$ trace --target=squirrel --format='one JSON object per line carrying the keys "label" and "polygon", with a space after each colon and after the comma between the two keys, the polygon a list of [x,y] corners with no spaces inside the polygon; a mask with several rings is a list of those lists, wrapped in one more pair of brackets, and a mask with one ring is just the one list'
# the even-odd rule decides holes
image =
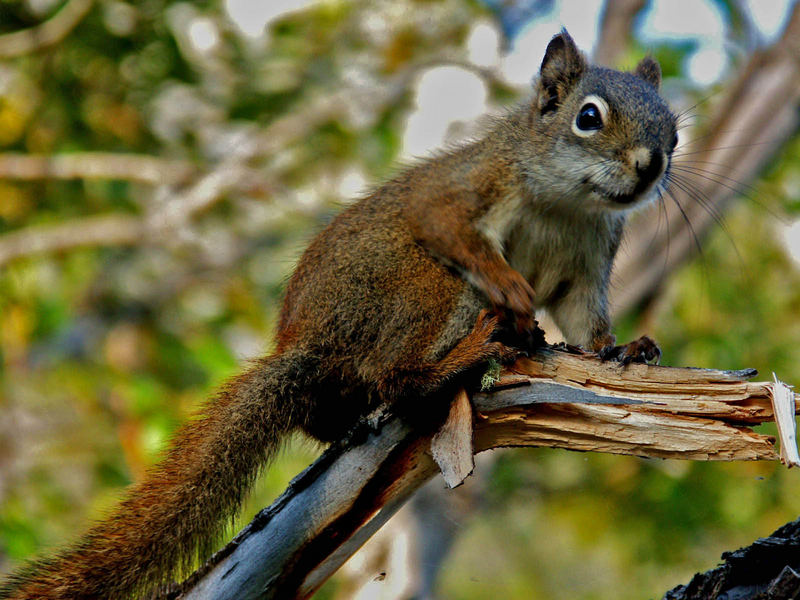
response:
{"label": "squirrel", "polygon": [[457,387],[479,377],[488,360],[508,361],[544,342],[534,311],[547,308],[569,344],[592,350],[606,360],[649,361],[660,357],[659,347],[647,336],[618,347],[611,332],[606,298],[610,274],[628,212],[657,198],[677,142],[676,118],[659,94],[661,70],[654,58],[644,57],[630,74],[589,64],[565,29],[549,41],[531,97],[497,119],[482,138],[435,156],[410,168],[340,213],[308,246],[288,283],[277,329],[275,350],[224,385],[197,416],[179,429],[161,461],[129,490],[117,509],[72,545],[53,556],[27,564],[0,585],[0,599],[73,599],[143,597],[207,557],[259,472],[291,431],[301,430],[326,443],[342,437],[362,416],[380,403],[394,403],[400,413],[423,426],[442,421]]}

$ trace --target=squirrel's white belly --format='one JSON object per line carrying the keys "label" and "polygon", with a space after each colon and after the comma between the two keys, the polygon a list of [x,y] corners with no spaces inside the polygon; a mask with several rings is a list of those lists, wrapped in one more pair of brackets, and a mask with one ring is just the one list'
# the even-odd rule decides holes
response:
{"label": "squirrel's white belly", "polygon": [[510,229],[505,244],[505,254],[510,266],[520,272],[529,282],[536,293],[537,307],[547,307],[559,302],[569,295],[578,292],[585,294],[599,287],[613,254],[614,218],[620,218],[600,213],[586,214],[552,208],[546,209],[535,207],[524,207],[519,211],[517,221]]}

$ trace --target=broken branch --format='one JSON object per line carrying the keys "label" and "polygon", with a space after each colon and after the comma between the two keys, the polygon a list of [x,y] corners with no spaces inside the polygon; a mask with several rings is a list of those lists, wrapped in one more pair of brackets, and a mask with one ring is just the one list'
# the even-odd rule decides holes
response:
{"label": "broken branch", "polygon": [[[541,446],[600,451],[649,457],[701,460],[778,460],[773,438],[753,432],[749,426],[773,419],[771,399],[773,382],[749,382],[755,371],[737,372],[604,363],[589,355],[575,355],[549,350],[519,361],[506,371],[492,391],[473,396],[474,408],[483,415],[475,427],[476,451],[505,446]],[[431,437],[414,431],[384,408],[365,420],[347,439],[335,445],[292,482],[284,494],[183,585],[181,598],[308,598],[421,486],[438,471],[431,454]]]}

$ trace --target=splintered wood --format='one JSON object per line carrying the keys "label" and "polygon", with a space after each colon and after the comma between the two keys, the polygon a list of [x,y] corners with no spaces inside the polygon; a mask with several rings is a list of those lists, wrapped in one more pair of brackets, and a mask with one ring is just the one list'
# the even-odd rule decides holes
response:
{"label": "splintered wood", "polygon": [[473,427],[473,412],[471,403],[467,392],[462,388],[457,394],[453,402],[446,422],[433,437],[431,443],[431,451],[433,457],[440,469],[448,487],[454,488],[461,484],[472,472],[474,468]]}
{"label": "splintered wood", "polygon": [[775,415],[775,420],[780,440],[780,459],[787,467],[800,466],[800,457],[798,453],[796,438],[796,422],[795,418],[796,408],[796,398],[790,386],[778,380],[777,376],[773,373],[774,382],[771,387],[772,404]]}
{"label": "splintered wood", "polygon": [[753,432],[751,426],[774,420],[773,391],[777,389],[782,396],[781,457],[787,465],[798,464],[794,427],[794,414],[798,408],[798,397],[780,383],[747,381],[756,371],[724,371],[701,369],[660,367],[637,364],[624,366],[577,355],[548,351],[536,355],[534,359],[522,359],[505,372],[490,394],[476,394],[474,401],[477,410],[490,418],[478,422],[475,434],[475,450],[510,445],[543,446],[653,457],[699,460],[778,460],[773,437]]}

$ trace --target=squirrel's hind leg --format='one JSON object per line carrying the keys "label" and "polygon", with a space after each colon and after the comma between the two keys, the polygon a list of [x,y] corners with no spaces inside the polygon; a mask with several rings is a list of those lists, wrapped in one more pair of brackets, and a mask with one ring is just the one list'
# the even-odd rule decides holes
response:
{"label": "squirrel's hind leg", "polygon": [[418,365],[398,366],[383,375],[378,382],[378,391],[384,401],[395,404],[400,415],[417,427],[434,427],[443,422],[452,399],[459,387],[468,387],[482,375],[489,360],[496,360],[504,363],[511,362],[519,356],[520,350],[496,340],[501,331],[500,316],[485,308],[480,313],[472,330],[439,360]]}

